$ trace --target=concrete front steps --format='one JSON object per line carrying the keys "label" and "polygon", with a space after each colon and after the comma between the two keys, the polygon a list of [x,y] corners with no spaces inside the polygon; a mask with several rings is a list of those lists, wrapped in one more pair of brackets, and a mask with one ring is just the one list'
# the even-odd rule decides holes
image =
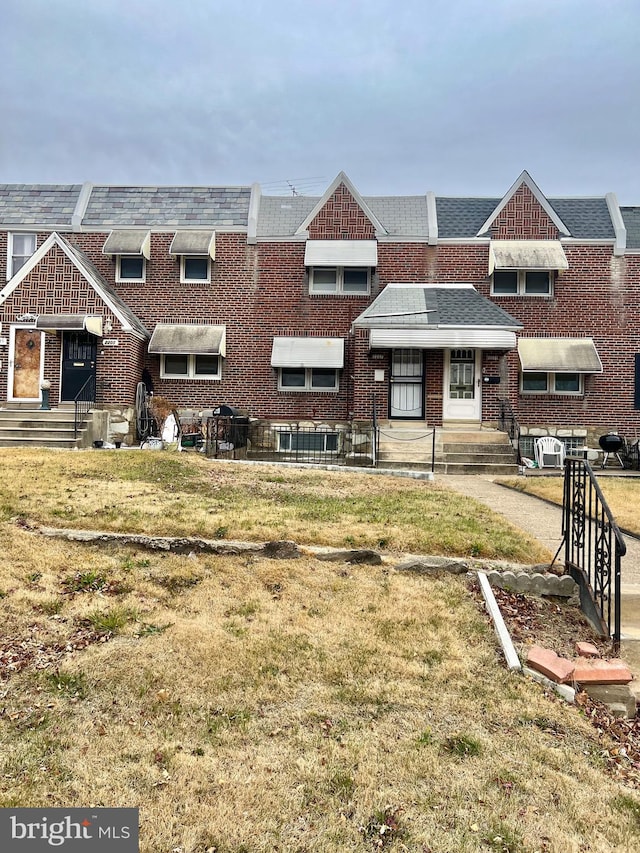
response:
{"label": "concrete front steps", "polygon": [[62,449],[71,449],[82,446],[86,431],[84,427],[80,428],[76,438],[74,430],[74,410],[61,408],[48,411],[37,409],[29,409],[22,406],[10,409],[0,409],[0,447],[46,447]]}
{"label": "concrete front steps", "polygon": [[[456,428],[448,426],[435,428],[435,472],[445,474],[468,474],[513,475],[518,473],[516,453],[506,434],[495,430],[466,425]],[[378,456],[380,467],[431,469],[433,438],[433,427],[414,421],[390,421],[380,423],[380,440]]]}

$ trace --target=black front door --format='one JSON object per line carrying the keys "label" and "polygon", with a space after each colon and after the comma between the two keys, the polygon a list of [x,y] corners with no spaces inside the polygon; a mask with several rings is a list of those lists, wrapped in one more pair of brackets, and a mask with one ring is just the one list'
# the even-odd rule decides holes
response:
{"label": "black front door", "polygon": [[73,401],[85,383],[91,376],[95,377],[96,367],[96,337],[84,331],[63,332],[61,401],[66,402]]}

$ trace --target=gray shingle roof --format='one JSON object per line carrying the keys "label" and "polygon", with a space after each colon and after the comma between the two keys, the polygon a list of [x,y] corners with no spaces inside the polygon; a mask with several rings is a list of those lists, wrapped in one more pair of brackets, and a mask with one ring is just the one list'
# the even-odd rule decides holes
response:
{"label": "gray shingle roof", "polygon": [[79,184],[63,185],[14,184],[0,184],[0,225],[32,225],[55,226],[70,224],[71,220],[81,188]]}
{"label": "gray shingle roof", "polygon": [[149,227],[190,227],[198,225],[209,226],[213,228],[247,226],[251,187],[122,187],[94,186],[83,221],[83,226],[98,227],[144,226]]}
{"label": "gray shingle roof", "polygon": [[627,249],[640,250],[640,207],[620,207],[624,223],[627,230]]}
{"label": "gray shingle roof", "polygon": [[439,238],[471,238],[477,236],[479,230],[493,210],[497,207],[502,199],[478,198],[436,197],[436,206]]}
{"label": "gray shingle roof", "polygon": [[584,198],[548,198],[549,203],[567,227],[574,238],[593,239],[613,239],[615,235],[605,197]]}
{"label": "gray shingle roof", "polygon": [[468,326],[521,328],[523,324],[470,286],[448,287],[410,285],[405,287],[399,286],[387,286],[374,301],[354,322],[358,327],[377,328],[404,328],[450,326]]}
{"label": "gray shingle roof", "polygon": [[426,194],[422,196],[385,197],[368,197],[364,199],[390,235],[426,237],[428,231]]}
{"label": "gray shingle roof", "polygon": [[282,237],[293,235],[318,201],[320,197],[295,196],[291,197],[283,196],[274,197],[261,196],[258,217],[257,236]]}

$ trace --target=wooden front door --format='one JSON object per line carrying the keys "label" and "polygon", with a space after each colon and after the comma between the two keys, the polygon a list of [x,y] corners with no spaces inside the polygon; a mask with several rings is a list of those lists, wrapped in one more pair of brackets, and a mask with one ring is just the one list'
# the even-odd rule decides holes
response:
{"label": "wooden front door", "polygon": [[40,383],[42,376],[42,360],[44,349],[42,332],[33,328],[13,328],[12,350],[10,354],[9,367],[10,371],[9,380],[9,399],[16,400],[40,400]]}

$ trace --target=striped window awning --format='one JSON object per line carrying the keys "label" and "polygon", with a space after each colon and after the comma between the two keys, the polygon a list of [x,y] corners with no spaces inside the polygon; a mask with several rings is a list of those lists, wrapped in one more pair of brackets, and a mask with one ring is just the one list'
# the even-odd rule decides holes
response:
{"label": "striped window awning", "polygon": [[461,328],[435,328],[431,329],[409,328],[372,328],[370,332],[370,348],[393,349],[415,348],[420,349],[448,349],[469,348],[491,350],[515,350],[516,342],[515,332],[498,329]]}

